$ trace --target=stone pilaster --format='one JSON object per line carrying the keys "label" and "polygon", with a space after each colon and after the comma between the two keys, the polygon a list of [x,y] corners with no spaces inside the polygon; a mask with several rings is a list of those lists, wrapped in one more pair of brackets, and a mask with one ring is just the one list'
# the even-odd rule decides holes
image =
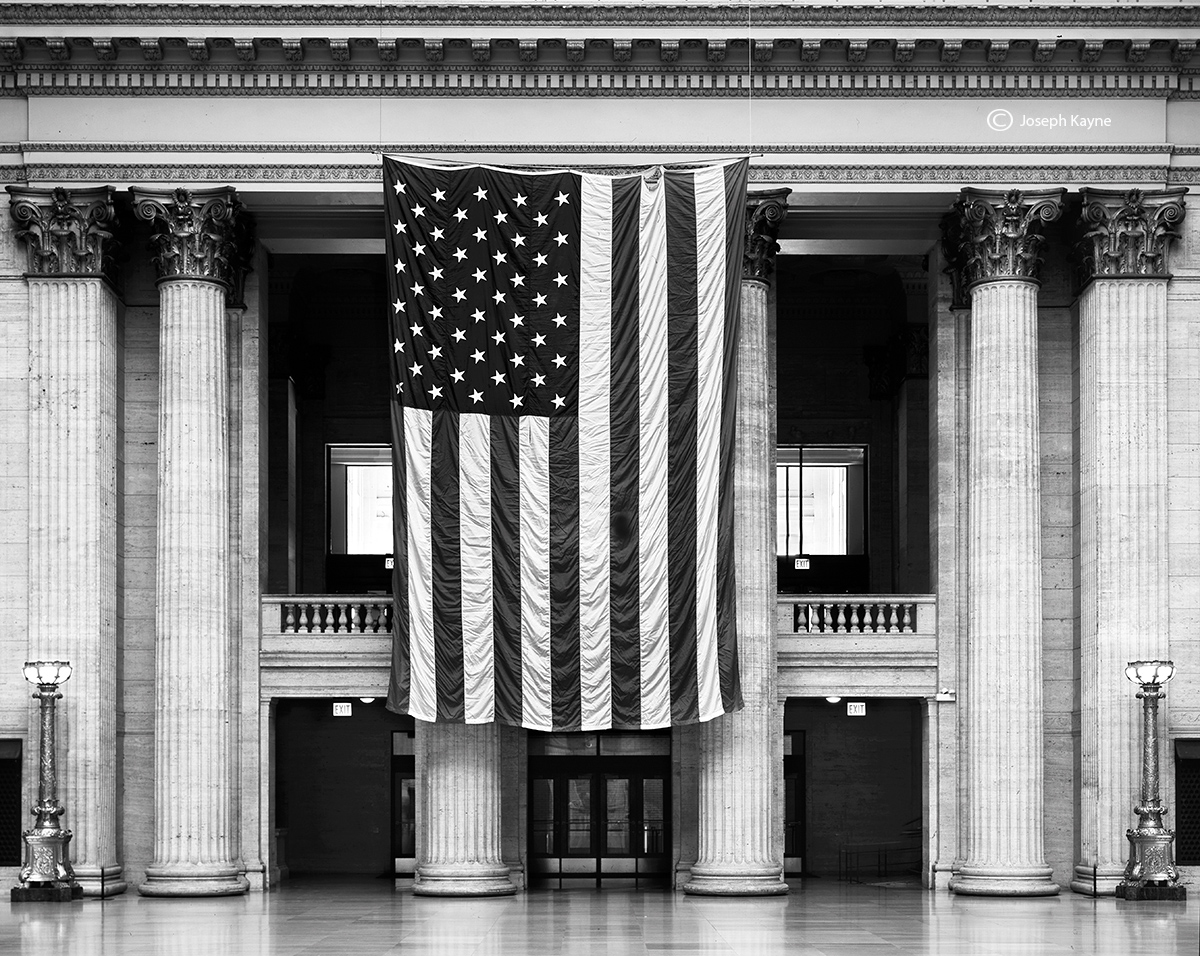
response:
{"label": "stone pilaster", "polygon": [[1126,827],[1136,825],[1133,807],[1140,801],[1140,713],[1131,703],[1124,667],[1131,660],[1169,658],[1167,528],[1167,247],[1184,215],[1183,188],[1157,192],[1083,189],[1082,238],[1079,249],[1085,287],[1079,299],[1080,345],[1081,722],[1080,853],[1071,886],[1078,892],[1111,896],[1125,875]]}
{"label": "stone pilaster", "polygon": [[160,297],[160,368],[157,505],[155,773],[154,859],[140,893],[161,896],[225,895],[244,892],[248,883],[240,874],[231,840],[237,828],[232,816],[234,775],[230,734],[235,723],[231,693],[230,538],[226,301],[245,261],[238,240],[241,209],[231,188],[195,192],[134,190],[136,215],[151,222]]}
{"label": "stone pilaster", "polygon": [[417,895],[458,896],[491,896],[516,893],[502,855],[500,728],[495,724],[434,724],[417,721],[417,756],[421,788],[418,855],[413,891]]}
{"label": "stone pilaster", "polygon": [[967,695],[966,700],[967,818],[967,857],[950,886],[960,894],[1020,896],[1053,895],[1059,890],[1044,859],[1043,785],[1042,631],[1037,323],[1038,272],[1041,256],[1040,223],[1055,220],[1061,211],[1062,191],[996,193],[966,189],[945,222],[947,256],[971,305],[968,514],[969,533]]}
{"label": "stone pilaster", "polygon": [[111,188],[73,190],[10,186],[11,212],[28,253],[30,453],[29,458],[29,570],[30,588],[28,660],[69,659],[75,671],[60,706],[61,797],[66,809],[64,824],[74,831],[71,852],[77,880],[88,896],[113,895],[127,888],[117,854],[116,793],[117,322],[120,304],[110,284],[116,223]]}
{"label": "stone pilaster", "polygon": [[777,693],[775,607],[777,598],[774,535],[775,395],[771,377],[773,344],[768,298],[778,229],[786,214],[787,189],[750,194],[747,210],[747,229],[741,303],[741,334],[737,356],[738,410],[735,456],[735,514],[734,541],[738,594],[736,618],[744,709],[700,725],[699,856],[683,889],[688,893],[710,895],[773,895],[787,892],[779,843],[779,798],[782,769],[782,728]]}

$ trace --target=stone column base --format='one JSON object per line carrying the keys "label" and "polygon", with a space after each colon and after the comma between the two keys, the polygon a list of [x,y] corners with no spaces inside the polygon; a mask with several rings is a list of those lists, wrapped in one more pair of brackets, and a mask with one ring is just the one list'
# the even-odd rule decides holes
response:
{"label": "stone column base", "polygon": [[1118,899],[1129,901],[1186,901],[1186,887],[1177,884],[1161,885],[1146,884],[1142,885],[1130,884],[1122,884],[1117,887],[1115,895]]}
{"label": "stone column base", "polygon": [[111,864],[104,866],[75,866],[74,870],[77,883],[82,887],[84,897],[111,897],[125,892],[128,887],[121,864]]}
{"label": "stone column base", "polygon": [[950,890],[961,895],[998,896],[1050,896],[1059,894],[1061,887],[1051,879],[1052,871],[1046,866],[1017,867],[1011,866],[980,866],[965,864],[951,881]]}
{"label": "stone column base", "polygon": [[692,869],[690,878],[683,888],[685,893],[692,895],[733,896],[759,896],[780,895],[788,893],[788,886],[783,880],[782,869],[778,867],[718,867],[710,865],[696,865]]}
{"label": "stone column base", "polygon": [[177,897],[188,897],[238,895],[247,892],[249,884],[234,865],[226,864],[191,864],[183,863],[146,867],[146,881],[138,887],[139,893],[146,896]]}
{"label": "stone column base", "polygon": [[1077,864],[1074,868],[1073,876],[1069,888],[1074,892],[1095,897],[1114,896],[1117,887],[1124,879],[1124,864],[1099,866],[1094,872],[1093,867],[1083,864]]}
{"label": "stone column base", "polygon": [[44,885],[16,886],[11,889],[11,902],[68,902],[81,899],[83,894],[80,885]]}
{"label": "stone column base", "polygon": [[509,868],[504,865],[472,864],[436,865],[422,864],[417,867],[413,888],[414,895],[445,896],[491,896],[512,895],[516,893],[516,887],[509,877]]}

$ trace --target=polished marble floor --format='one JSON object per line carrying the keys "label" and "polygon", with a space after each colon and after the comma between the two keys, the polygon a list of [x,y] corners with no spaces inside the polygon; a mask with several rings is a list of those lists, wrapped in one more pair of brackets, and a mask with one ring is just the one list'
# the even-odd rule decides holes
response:
{"label": "polished marble floor", "polygon": [[659,891],[540,891],[502,900],[446,900],[415,897],[385,881],[295,880],[269,895],[201,900],[146,899],[132,893],[103,902],[92,900],[71,904],[3,904],[0,910],[0,954],[16,956],[236,956],[255,953],[276,956],[687,956],[869,956],[876,954],[942,956],[1192,956],[1200,951],[1200,897],[1183,904],[1096,901],[1071,894],[1055,898],[1027,900],[965,898],[898,885],[880,887],[815,880],[796,885],[788,897],[767,899],[696,898]]}

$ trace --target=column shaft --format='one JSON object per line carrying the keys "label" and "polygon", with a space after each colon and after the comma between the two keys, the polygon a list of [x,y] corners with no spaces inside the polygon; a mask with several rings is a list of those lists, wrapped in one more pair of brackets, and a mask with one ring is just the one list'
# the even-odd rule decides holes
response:
{"label": "column shaft", "polygon": [[1166,336],[1166,276],[1134,278],[1095,278],[1080,298],[1081,722],[1081,853],[1071,888],[1092,894],[1111,895],[1125,874],[1126,826],[1136,825],[1132,809],[1138,802],[1140,779],[1140,716],[1123,671],[1127,661],[1168,657],[1167,613]]}
{"label": "column shaft", "polygon": [[497,724],[433,724],[417,721],[417,726],[422,818],[419,829],[422,833],[413,890],[417,895],[482,896],[513,894],[516,890],[502,857],[501,832],[501,779],[499,729]]}
{"label": "column shaft", "polygon": [[30,659],[68,658],[75,669],[60,706],[61,799],[67,809],[63,824],[73,830],[72,854],[75,874],[86,895],[113,895],[127,888],[116,855],[116,503],[116,329],[118,302],[108,285],[100,278],[31,277],[29,281],[30,323],[30,578],[29,641]]}
{"label": "column shaft", "polygon": [[1059,891],[1043,858],[1043,720],[1041,666],[1042,599],[1040,529],[1039,432],[1037,397],[1037,284],[1016,278],[987,281],[972,290],[971,386],[969,404],[969,641],[966,726],[969,792],[968,856],[951,886],[957,893],[989,895],[1051,895]]}
{"label": "column shaft", "polygon": [[212,895],[244,892],[246,884],[231,856],[230,698],[227,678],[230,654],[228,448],[225,291],[222,285],[208,280],[170,279],[160,283],[161,324],[156,612],[155,858],[139,891],[149,895]]}
{"label": "column shaft", "polygon": [[735,564],[738,586],[736,620],[744,709],[700,725],[699,852],[685,892],[710,895],[763,895],[787,893],[775,824],[775,806],[782,767],[782,744],[777,693],[775,614],[776,592],[774,525],[775,404],[770,372],[768,288],[766,281],[751,279],[742,281],[741,336],[737,355],[738,411],[735,457]]}

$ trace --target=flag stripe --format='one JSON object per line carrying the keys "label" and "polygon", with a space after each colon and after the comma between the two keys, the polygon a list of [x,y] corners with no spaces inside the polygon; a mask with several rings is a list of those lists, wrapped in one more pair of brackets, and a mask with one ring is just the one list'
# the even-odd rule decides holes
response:
{"label": "flag stripe", "polygon": [[637,477],[640,471],[638,417],[640,348],[638,330],[638,292],[640,284],[640,254],[639,225],[640,177],[632,177],[613,182],[612,275],[611,412],[611,560],[612,702],[614,727],[635,728],[641,725],[641,678],[639,616],[640,599],[638,541],[640,521]]}
{"label": "flag stripe", "polygon": [[718,510],[723,384],[720,372],[725,339],[726,238],[724,229],[725,187],[723,169],[707,168],[696,173],[695,199],[697,300],[698,324],[696,446],[697,450],[695,563],[697,710],[701,720],[708,720],[723,713],[717,650]]}
{"label": "flag stripe", "polygon": [[[393,648],[387,707],[397,713],[409,713],[411,680],[409,634],[409,603],[404,598],[408,592],[408,562],[399,554],[395,554],[393,562],[392,591],[394,596],[392,622]],[[392,441],[394,553],[405,546],[408,539],[406,465],[403,443]],[[404,406],[397,402],[391,402],[392,435],[403,435]]]}
{"label": "flag stripe", "polygon": [[526,416],[519,419],[520,493],[520,524],[522,544],[519,557],[522,682],[522,724],[529,729],[552,730],[551,697],[550,620],[550,531],[549,418],[537,416]]}
{"label": "flag stripe", "polygon": [[520,497],[519,419],[503,416],[491,416],[491,466],[493,602],[496,717],[500,721],[519,726],[522,722],[522,673],[520,600],[521,590],[519,554],[521,546]]}
{"label": "flag stripe", "polygon": [[661,180],[643,178],[641,190],[640,231],[641,263],[639,298],[639,349],[640,359],[639,404],[639,531],[641,682],[643,728],[659,728],[670,724],[669,617],[667,559],[667,356],[667,313],[665,191]]}
{"label": "flag stripe", "polygon": [[432,570],[432,605],[438,716],[440,720],[461,722],[464,718],[462,590],[460,576],[458,415],[439,411],[432,412],[430,463],[430,527]]}
{"label": "flag stripe", "polygon": [[423,409],[407,408],[404,415],[405,448],[406,452],[408,543],[407,549],[410,658],[413,684],[410,705],[413,716],[429,721],[435,720],[437,712],[437,694],[432,592],[432,559],[430,503],[430,472],[432,413]]}
{"label": "flag stripe", "polygon": [[669,414],[667,434],[668,461],[669,595],[671,710],[672,721],[683,721],[686,715],[695,712],[697,697],[695,638],[696,626],[695,584],[696,572],[697,389],[698,353],[695,196],[692,174],[664,177],[667,198],[666,237],[667,263]]}
{"label": "flag stripe", "polygon": [[611,330],[613,285],[612,180],[584,174],[582,184],[578,444],[580,528],[579,556],[580,666],[580,728],[586,730],[608,728],[613,719],[610,607],[613,598],[610,582],[611,513],[610,428],[611,363],[615,360]]}
{"label": "flag stripe", "polygon": [[549,509],[550,639],[552,723],[555,729],[573,729],[580,727],[581,713],[580,641],[580,594],[579,525],[580,517],[578,424],[574,417],[563,416],[536,420],[547,422],[549,434]]}
{"label": "flag stripe", "polygon": [[468,413],[461,416],[459,427],[459,533],[461,545],[461,606],[465,709],[465,720],[469,723],[489,722],[495,718],[493,625],[492,501],[490,465],[491,443],[490,420],[488,416]]}
{"label": "flag stripe", "polygon": [[742,707],[738,667],[735,610],[737,598],[734,567],[734,544],[733,539],[735,480],[734,465],[737,382],[737,344],[739,336],[742,260],[748,164],[740,163],[725,166],[726,230],[732,249],[727,250],[725,299],[726,335],[724,343],[723,376],[725,391],[721,422],[721,494],[719,504],[718,560],[721,564],[718,574],[718,658],[722,681],[722,701],[725,712],[732,712]]}

